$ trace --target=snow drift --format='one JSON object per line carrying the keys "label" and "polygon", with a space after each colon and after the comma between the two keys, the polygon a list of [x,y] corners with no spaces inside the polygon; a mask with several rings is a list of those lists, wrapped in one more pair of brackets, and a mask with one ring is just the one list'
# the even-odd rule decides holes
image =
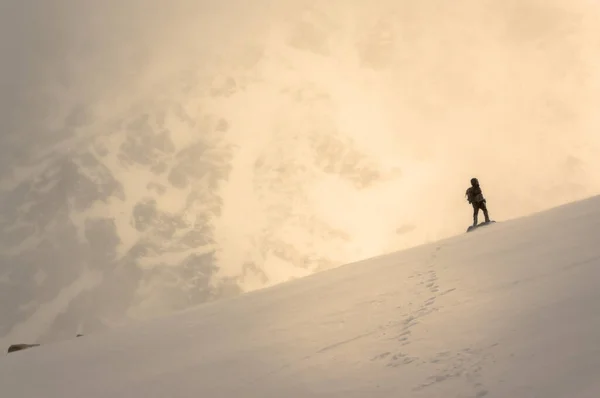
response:
{"label": "snow drift", "polygon": [[600,227],[600,196],[519,219],[498,223],[461,236],[356,263],[227,300],[213,303],[167,317],[107,332],[13,353],[0,359],[0,384],[4,398],[129,397],[393,397],[557,397],[572,398],[597,397],[600,393],[600,310],[600,248],[597,231]]}

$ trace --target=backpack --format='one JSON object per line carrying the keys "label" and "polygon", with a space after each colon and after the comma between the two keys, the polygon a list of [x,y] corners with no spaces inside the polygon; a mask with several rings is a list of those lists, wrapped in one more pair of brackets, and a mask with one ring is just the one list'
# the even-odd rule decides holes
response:
{"label": "backpack", "polygon": [[465,195],[467,199],[469,204],[472,204],[474,198],[473,197],[472,187],[470,187],[466,190]]}

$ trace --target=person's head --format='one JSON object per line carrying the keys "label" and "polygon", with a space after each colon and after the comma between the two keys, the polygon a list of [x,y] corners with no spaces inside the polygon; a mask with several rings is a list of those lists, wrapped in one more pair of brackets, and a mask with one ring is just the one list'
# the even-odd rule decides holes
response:
{"label": "person's head", "polygon": [[476,178],[471,178],[471,180],[470,181],[472,186],[478,186],[479,184],[478,179]]}

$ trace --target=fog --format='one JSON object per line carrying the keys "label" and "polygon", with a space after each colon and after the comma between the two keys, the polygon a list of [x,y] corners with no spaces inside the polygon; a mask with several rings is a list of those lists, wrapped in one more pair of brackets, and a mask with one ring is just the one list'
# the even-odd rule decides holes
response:
{"label": "fog", "polygon": [[[465,232],[473,212],[463,195],[472,176],[480,179],[492,218],[500,222],[595,194],[600,190],[600,138],[597,105],[600,98],[599,5],[591,0],[425,1],[280,1],[105,0],[0,0],[0,174],[3,191],[4,262],[0,280],[20,295],[0,308],[5,314],[1,336],[30,339],[92,331],[94,326],[82,326],[84,316],[111,317],[93,305],[69,307],[84,292],[105,285],[100,301],[121,302],[118,312],[138,319],[156,316],[228,295],[217,293],[192,299],[178,297],[174,290],[194,290],[196,273],[172,276],[186,256],[213,253],[203,285],[210,286],[225,278],[234,278],[240,291],[253,290],[349,262]],[[94,175],[84,196],[80,184],[60,195],[61,220],[44,210],[45,224],[36,221],[28,234],[12,232],[28,223],[19,189],[25,181],[37,181],[60,162],[75,159],[80,174]],[[194,219],[210,226],[199,243],[180,249],[174,237],[133,221],[149,202],[155,214],[177,214],[177,222]],[[94,253],[93,265],[65,256],[48,260],[37,248],[72,239],[72,248],[84,241]],[[58,278],[39,295],[39,271],[63,275],[80,268],[95,271],[76,281]],[[169,145],[138,137],[147,127],[131,127],[140,114],[164,134]],[[133,258],[132,250],[144,239],[153,240],[154,260]],[[90,220],[109,220],[109,231],[89,237]],[[122,285],[107,282],[107,273],[129,270]],[[73,225],[72,237],[55,233],[62,224]],[[60,315],[69,314],[68,327],[55,324]],[[81,166],[91,153],[99,166]],[[187,151],[200,141],[207,147],[200,152]],[[162,271],[143,278],[139,273],[149,269]],[[168,180],[160,176],[160,166],[171,171]],[[151,186],[161,193],[148,200]],[[61,173],[60,180],[69,185],[69,174]],[[106,248],[108,268],[100,266]],[[203,203],[190,206],[191,194]],[[22,244],[35,233],[37,243]],[[50,203],[40,192],[35,201]],[[192,160],[172,166],[185,155]]]}

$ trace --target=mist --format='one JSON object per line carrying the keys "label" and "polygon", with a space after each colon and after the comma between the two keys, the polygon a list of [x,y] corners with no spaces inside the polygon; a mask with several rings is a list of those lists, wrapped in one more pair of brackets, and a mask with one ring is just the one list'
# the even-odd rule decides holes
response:
{"label": "mist", "polygon": [[0,341],[51,340],[112,327],[130,319],[147,319],[300,277],[361,259],[462,233],[472,221],[472,209],[463,196],[472,176],[480,180],[492,218],[500,222],[599,193],[600,183],[597,103],[600,97],[598,4],[588,0],[442,1],[238,1],[146,0],[114,1],[62,0],[52,1],[2,0],[0,7],[0,179],[1,195]]}

